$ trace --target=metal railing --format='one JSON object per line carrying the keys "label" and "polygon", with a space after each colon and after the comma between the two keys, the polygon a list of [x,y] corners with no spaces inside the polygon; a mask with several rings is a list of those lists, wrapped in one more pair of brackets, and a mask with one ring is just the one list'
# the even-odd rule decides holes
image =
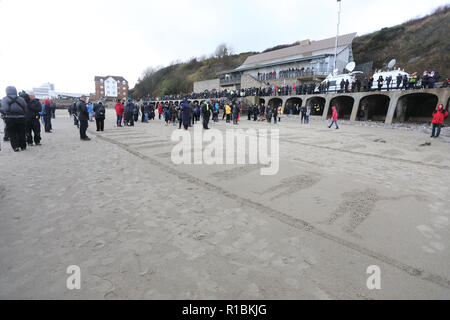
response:
{"label": "metal railing", "polygon": [[225,84],[240,83],[241,81],[241,76],[235,76],[231,77],[227,77],[220,79],[220,84]]}

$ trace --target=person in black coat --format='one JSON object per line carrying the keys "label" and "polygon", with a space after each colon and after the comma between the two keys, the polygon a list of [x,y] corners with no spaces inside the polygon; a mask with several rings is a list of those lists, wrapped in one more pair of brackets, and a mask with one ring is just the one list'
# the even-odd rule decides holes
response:
{"label": "person in black coat", "polygon": [[52,122],[51,124],[52,114],[53,114],[51,105],[50,101],[46,100],[45,101],[43,112],[44,124],[44,128],[46,133],[51,133],[52,131]]}
{"label": "person in black coat", "polygon": [[102,102],[98,102],[100,103],[94,105],[94,109],[96,123],[97,131],[104,131],[104,123],[106,111],[104,106],[103,106]]}
{"label": "person in black coat", "polygon": [[405,74],[403,77],[403,90],[407,90],[409,81],[408,78],[407,74],[406,76]]}
{"label": "person in black coat", "polygon": [[403,75],[399,74],[398,75],[396,78],[397,89],[398,91],[401,87],[402,81],[402,76]]}
{"label": "person in black coat", "polygon": [[73,103],[70,108],[71,111],[70,112],[74,120],[74,125],[78,127],[79,127],[78,115],[77,108],[77,102],[73,102]]}
{"label": "person in black coat", "polygon": [[8,133],[10,141],[12,147],[15,152],[22,150],[26,150],[26,125],[25,116],[27,112],[27,104],[25,100],[17,94],[17,90],[14,86],[10,86],[6,88],[6,95],[1,101],[0,108],[0,112],[5,120],[6,127],[4,131]]}
{"label": "person in black coat", "polygon": [[188,130],[189,127],[191,122],[191,107],[187,99],[185,98],[182,103],[181,108],[181,114],[183,125],[185,130]]}
{"label": "person in black coat", "polygon": [[56,118],[55,113],[56,115],[56,104],[52,101],[50,104],[50,108],[53,120],[54,119]]}
{"label": "person in black coat", "polygon": [[211,105],[208,101],[202,105],[202,110],[201,108],[203,119],[203,128],[207,130],[209,130],[209,128],[208,126],[211,114]]}
{"label": "person in black coat", "polygon": [[359,93],[361,90],[361,80],[359,78],[356,80],[356,84],[357,90]]}
{"label": "person in black coat", "polygon": [[80,139],[84,141],[88,141],[91,139],[86,135],[87,127],[88,129],[89,113],[86,104],[86,97],[82,96],[78,102],[77,104],[77,108],[78,118],[80,125]]}
{"label": "person in black coat", "polygon": [[372,76],[369,80],[368,85],[368,90],[369,92],[372,91],[373,83],[374,83],[374,79]]}
{"label": "person in black coat", "polygon": [[342,93],[344,92],[346,83],[344,79],[342,79],[340,83],[340,92]]}
{"label": "person in black coat", "polygon": [[40,133],[41,131],[39,118],[41,114],[39,114],[42,110],[42,106],[39,100],[35,98],[34,94],[31,93],[27,102],[27,107],[28,105],[26,116],[26,138],[28,145],[33,145],[33,140],[36,145],[40,145],[41,138]]}

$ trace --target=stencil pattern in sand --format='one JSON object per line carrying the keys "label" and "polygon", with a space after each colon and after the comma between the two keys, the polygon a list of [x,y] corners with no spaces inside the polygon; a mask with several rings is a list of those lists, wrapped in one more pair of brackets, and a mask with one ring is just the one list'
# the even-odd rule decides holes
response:
{"label": "stencil pattern in sand", "polygon": [[237,178],[243,175],[249,174],[249,173],[260,169],[263,167],[260,165],[248,165],[240,167],[239,167],[223,171],[215,172],[210,175],[211,176],[218,179],[225,180],[229,180]]}
{"label": "stencil pattern in sand", "polygon": [[354,232],[355,229],[369,217],[375,207],[375,205],[380,199],[376,190],[370,188],[365,190],[358,192],[343,193],[344,200],[339,206],[331,215],[327,222],[329,224],[334,224],[337,220],[345,215],[349,215],[349,220],[347,225],[342,229],[349,233]]}
{"label": "stencil pattern in sand", "polygon": [[291,177],[286,178],[282,180],[280,184],[268,188],[259,194],[263,195],[277,191],[281,191],[271,197],[271,201],[272,200],[282,197],[288,196],[290,194],[306,189],[310,188],[316,184],[321,180],[321,176],[316,173],[307,173],[302,175]]}

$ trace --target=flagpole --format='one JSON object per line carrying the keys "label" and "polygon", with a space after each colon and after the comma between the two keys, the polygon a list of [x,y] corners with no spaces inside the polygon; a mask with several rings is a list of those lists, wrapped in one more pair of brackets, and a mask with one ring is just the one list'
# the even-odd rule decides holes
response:
{"label": "flagpole", "polygon": [[334,70],[336,69],[337,65],[337,53],[338,43],[339,31],[340,23],[341,5],[341,0],[337,0],[338,4],[338,17],[337,28],[337,32],[335,46],[335,53],[334,66]]}

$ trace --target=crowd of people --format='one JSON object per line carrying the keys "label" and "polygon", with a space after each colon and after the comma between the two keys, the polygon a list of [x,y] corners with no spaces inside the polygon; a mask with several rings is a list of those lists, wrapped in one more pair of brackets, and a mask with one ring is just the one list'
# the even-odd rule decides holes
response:
{"label": "crowd of people", "polygon": [[[409,76],[398,74],[395,80],[390,76],[385,78],[381,76],[377,79],[370,77],[354,77],[352,81],[342,79],[337,85],[336,90],[330,90],[330,82],[326,81],[319,83],[312,82],[299,84],[278,86],[279,85],[268,85],[264,87],[252,87],[243,89],[229,90],[206,90],[201,93],[193,93],[172,95],[168,95],[157,98],[151,98],[151,100],[167,101],[172,100],[181,100],[186,96],[189,100],[198,99],[219,99],[221,98],[232,99],[240,97],[257,96],[283,96],[320,94],[335,93],[348,93],[377,91],[406,90],[426,89],[437,88],[440,77],[439,73],[435,71],[429,73],[425,71],[421,79],[416,72]],[[278,77],[290,77],[298,72],[308,72],[300,69],[289,69],[284,71],[280,71]],[[258,77],[264,76],[265,80],[269,77],[277,77],[276,72],[267,74],[259,74]],[[446,88],[449,84],[448,78],[442,82],[441,87]]]}
{"label": "crowd of people", "polygon": [[[143,100],[138,102],[131,99],[117,101],[115,107],[117,127],[134,126],[139,119],[143,123],[155,121],[157,113],[159,121],[164,119],[166,126],[172,125],[187,130],[200,120],[205,130],[209,129],[210,120],[216,123],[220,121],[220,113],[222,113],[222,119],[237,126],[241,120],[242,106],[233,94],[230,98],[209,99],[201,103],[188,101],[189,96],[185,96],[181,103],[170,101],[151,102]],[[56,104],[48,100],[40,101],[31,93],[22,92],[18,93],[16,87],[10,86],[6,89],[6,95],[1,101],[0,112],[5,124],[3,141],[10,141],[12,149],[16,152],[23,150],[32,145],[41,145],[41,121],[46,133],[52,133],[52,120],[55,116]],[[87,131],[89,124],[95,118],[97,132],[104,131],[105,125],[106,109],[102,102],[94,103],[89,103],[85,95],[77,101],[70,105],[68,109],[69,114],[73,119],[73,123],[79,130],[81,140],[88,141]],[[272,122],[276,124],[281,120],[282,105],[275,106],[260,104],[247,107],[248,120]],[[300,115],[300,123],[310,123],[310,116],[322,112],[323,106],[318,105],[310,106],[302,106],[294,104],[284,111],[290,114],[296,113]],[[439,104],[432,116],[432,137],[439,137],[441,129],[448,114],[443,104]],[[332,105],[332,122],[329,127],[334,124],[338,130],[338,109]],[[285,86],[284,90],[289,90]]]}
{"label": "crowd of people", "polygon": [[146,123],[156,119],[156,114],[158,114],[158,119],[165,121],[166,126],[170,125],[177,126],[180,130],[183,126],[186,130],[201,120],[205,130],[209,129],[209,123],[211,119],[214,122],[219,122],[219,114],[222,109],[224,118],[228,124],[232,120],[234,124],[238,124],[240,119],[240,114],[242,110],[240,103],[235,99],[208,100],[200,104],[196,101],[192,102],[188,101],[187,95],[181,103],[170,101],[154,103],[144,101],[136,102],[130,99],[124,102],[117,100],[115,108],[117,118],[116,127],[133,126],[140,118],[142,123]]}
{"label": "crowd of people", "polygon": [[314,68],[312,68],[306,67],[308,68],[301,67],[303,68],[290,68],[276,72],[276,71],[266,73],[262,73],[258,72],[257,77],[259,81],[263,81],[280,79],[291,78],[295,78],[305,76],[310,76],[315,74],[315,72]]}
{"label": "crowd of people", "polygon": [[21,150],[24,151],[31,145],[41,146],[41,121],[46,133],[52,133],[52,121],[55,117],[56,106],[54,102],[47,99],[41,102],[32,93],[28,94],[23,91],[18,93],[16,87],[10,86],[6,88],[6,96],[1,100],[0,112],[4,122],[5,127],[3,141],[5,142],[9,141],[14,151],[17,152]]}

